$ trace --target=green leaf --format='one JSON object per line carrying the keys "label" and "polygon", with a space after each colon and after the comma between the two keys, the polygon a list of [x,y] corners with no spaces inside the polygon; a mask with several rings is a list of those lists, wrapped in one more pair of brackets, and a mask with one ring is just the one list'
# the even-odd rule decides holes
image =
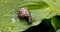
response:
{"label": "green leaf", "polygon": [[[0,31],[5,32],[16,32],[23,31],[27,29],[32,26],[39,25],[37,24],[41,23],[42,20],[46,18],[44,17],[47,17],[47,14],[48,16],[50,12],[48,8],[48,5],[44,2],[40,0],[22,0],[24,1],[18,0],[0,0]],[[33,21],[32,25],[28,25],[25,20],[21,19],[19,19],[17,18],[16,20],[18,9],[22,7],[26,7],[29,8],[29,9],[31,13],[32,19],[33,17]]]}
{"label": "green leaf", "polygon": [[49,5],[49,9],[53,15],[60,15],[60,0],[42,0],[45,2]]}
{"label": "green leaf", "polygon": [[57,32],[60,32],[60,29],[58,29]]}
{"label": "green leaf", "polygon": [[51,21],[51,22],[53,26],[56,30],[60,29],[60,16],[56,16],[52,18]]}
{"label": "green leaf", "polygon": [[[48,15],[48,17],[46,17],[48,19],[48,18],[52,18],[51,22],[55,29],[60,29],[60,26],[59,26],[60,24],[59,24],[60,22],[59,22],[60,20],[58,19],[59,17],[53,17],[53,16],[60,15],[60,0],[42,0],[45,2],[49,5],[49,9],[52,12]],[[53,17],[53,18],[52,17]]]}
{"label": "green leaf", "polygon": [[[15,32],[24,31],[25,30],[32,26],[33,26],[37,25],[41,23],[43,19],[48,19],[54,17],[52,16],[60,15],[60,7],[59,3],[60,1],[58,0],[22,0],[24,1],[20,0],[0,0],[0,30],[4,32],[8,32],[6,31],[10,32],[8,31]],[[16,18],[17,17],[18,9],[22,7],[26,7],[30,10],[32,18],[33,18],[33,22],[32,25],[28,25],[26,21],[25,20]]]}
{"label": "green leaf", "polygon": [[56,4],[57,8],[56,6],[57,11],[56,11],[59,16],[60,14],[60,0],[56,0]]}

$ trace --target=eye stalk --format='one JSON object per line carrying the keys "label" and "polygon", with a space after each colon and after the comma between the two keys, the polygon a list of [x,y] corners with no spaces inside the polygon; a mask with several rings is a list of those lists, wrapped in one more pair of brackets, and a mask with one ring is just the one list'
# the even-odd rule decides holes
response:
{"label": "eye stalk", "polygon": [[18,13],[18,17],[26,20],[28,24],[32,24],[33,20],[32,22],[32,18],[29,10],[27,9],[29,8],[20,8]]}

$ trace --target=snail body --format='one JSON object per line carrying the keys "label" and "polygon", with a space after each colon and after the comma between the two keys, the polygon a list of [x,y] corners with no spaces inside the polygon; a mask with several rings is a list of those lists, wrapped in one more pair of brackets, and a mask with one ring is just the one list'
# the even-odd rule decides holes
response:
{"label": "snail body", "polygon": [[30,12],[27,8],[20,8],[18,13],[18,17],[21,18],[25,18],[23,19],[27,20],[28,24],[31,24],[32,22],[32,18]]}

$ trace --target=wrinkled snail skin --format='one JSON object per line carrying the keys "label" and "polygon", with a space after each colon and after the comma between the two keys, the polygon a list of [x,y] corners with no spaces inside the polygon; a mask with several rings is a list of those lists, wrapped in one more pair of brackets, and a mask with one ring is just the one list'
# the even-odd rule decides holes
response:
{"label": "wrinkled snail skin", "polygon": [[27,19],[28,24],[32,24],[32,18],[30,12],[27,8],[20,8],[18,13],[18,17],[21,18],[25,19],[26,21]]}
{"label": "wrinkled snail skin", "polygon": [[29,19],[28,24],[32,24],[33,20],[32,22],[32,17],[30,15],[28,18],[28,21]]}

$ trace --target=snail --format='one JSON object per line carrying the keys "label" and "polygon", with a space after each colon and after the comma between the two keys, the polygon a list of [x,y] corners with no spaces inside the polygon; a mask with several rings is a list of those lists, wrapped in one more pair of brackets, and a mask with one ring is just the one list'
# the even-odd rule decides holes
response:
{"label": "snail", "polygon": [[18,17],[26,20],[28,24],[32,24],[33,21],[32,20],[31,14],[29,10],[27,9],[29,8],[20,8],[18,12]]}

